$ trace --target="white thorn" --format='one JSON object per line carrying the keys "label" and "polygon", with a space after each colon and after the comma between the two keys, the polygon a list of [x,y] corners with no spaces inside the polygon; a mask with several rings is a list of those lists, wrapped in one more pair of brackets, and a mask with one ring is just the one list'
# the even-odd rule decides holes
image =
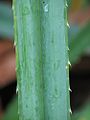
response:
{"label": "white thorn", "polygon": [[70,108],[69,110],[70,114],[72,114],[72,110]]}
{"label": "white thorn", "polygon": [[67,1],[66,3],[66,7],[68,7]]}
{"label": "white thorn", "polygon": [[72,92],[72,91],[69,87],[69,91]]}
{"label": "white thorn", "polygon": [[68,60],[68,65],[71,66],[70,60],[69,62]]}
{"label": "white thorn", "polygon": [[70,26],[68,22],[67,23],[68,28],[70,28]]}
{"label": "white thorn", "polygon": [[16,95],[18,92],[18,86],[16,89]]}
{"label": "white thorn", "polygon": [[47,12],[48,12],[48,5],[47,3],[44,7],[44,11]]}
{"label": "white thorn", "polygon": [[12,10],[14,10],[14,5],[12,5]]}
{"label": "white thorn", "polygon": [[14,46],[16,46],[16,41],[14,41]]}

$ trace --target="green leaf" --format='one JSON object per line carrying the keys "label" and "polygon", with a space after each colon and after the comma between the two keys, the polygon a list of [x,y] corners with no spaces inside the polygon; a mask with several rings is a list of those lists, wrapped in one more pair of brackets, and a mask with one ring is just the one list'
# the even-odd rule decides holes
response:
{"label": "green leaf", "polygon": [[69,68],[68,51],[67,30],[67,21],[66,0],[43,0],[45,1],[39,0],[14,0],[14,18],[15,32],[16,52],[17,68],[18,90],[18,98],[19,104],[18,102],[19,116],[20,120],[70,120],[70,111],[69,90]]}

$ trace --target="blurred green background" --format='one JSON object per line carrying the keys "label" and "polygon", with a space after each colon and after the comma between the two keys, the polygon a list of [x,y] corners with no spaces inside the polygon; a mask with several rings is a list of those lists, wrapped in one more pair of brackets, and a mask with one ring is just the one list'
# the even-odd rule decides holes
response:
{"label": "blurred green background", "polygon": [[[69,53],[71,65],[70,70],[70,82],[72,91],[71,94],[71,105],[72,113],[73,113],[71,116],[72,120],[90,120],[90,0],[71,0],[73,1],[68,0],[68,20],[70,27],[68,27],[69,48]],[[4,88],[0,88],[0,120],[18,120],[17,100],[16,89],[16,82],[14,82]],[[13,40],[14,33],[13,26],[13,20],[12,5],[12,1],[10,0],[0,0],[0,38]]]}

